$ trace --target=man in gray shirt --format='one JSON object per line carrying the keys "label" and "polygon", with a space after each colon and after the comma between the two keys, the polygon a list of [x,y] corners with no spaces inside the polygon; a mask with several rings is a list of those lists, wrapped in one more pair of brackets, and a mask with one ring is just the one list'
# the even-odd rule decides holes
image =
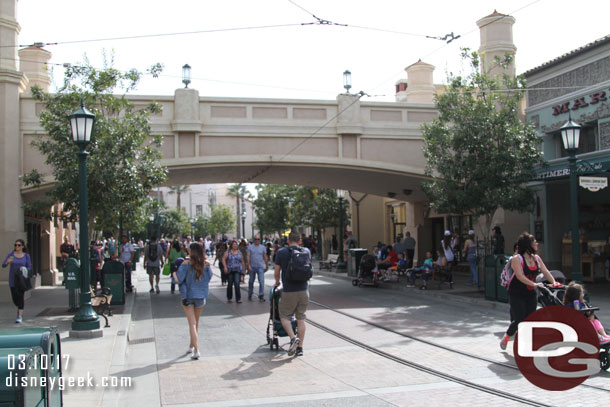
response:
{"label": "man in gray shirt", "polygon": [[412,236],[411,238],[410,232],[406,231],[406,236],[402,243],[404,245],[407,256],[407,268],[413,268],[414,253],[415,251],[416,241]]}
{"label": "man in gray shirt", "polygon": [[265,247],[261,243],[261,239],[260,234],[256,234],[254,240],[254,244],[249,245],[247,249],[247,265],[249,276],[248,298],[251,302],[254,288],[254,282],[257,276],[259,281],[259,301],[264,302],[264,274],[268,267],[268,258]]}
{"label": "man in gray shirt", "polygon": [[[161,268],[163,264],[163,251],[161,245],[157,241],[157,236],[152,236],[149,243],[145,248],[144,253],[144,263],[149,277],[150,287],[151,285],[150,293],[160,293],[159,285]],[[156,284],[153,289],[153,282],[156,277]]]}

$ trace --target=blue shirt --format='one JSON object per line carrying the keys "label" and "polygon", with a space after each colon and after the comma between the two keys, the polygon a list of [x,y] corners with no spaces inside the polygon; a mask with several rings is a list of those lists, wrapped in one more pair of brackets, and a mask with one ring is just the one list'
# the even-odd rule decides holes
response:
{"label": "blue shirt", "polygon": [[208,297],[209,293],[209,283],[212,277],[212,272],[210,266],[205,264],[203,274],[199,280],[196,279],[196,273],[190,264],[182,264],[178,269],[177,274],[181,296],[182,299],[204,299]]}
{"label": "blue shirt", "polygon": [[30,257],[28,253],[24,253],[24,256],[20,258],[16,257],[13,251],[7,255],[5,260],[2,264],[3,269],[7,266],[7,262],[12,255],[13,257],[13,261],[10,266],[9,275],[9,287],[15,287],[15,274],[21,267],[25,267],[31,271],[32,267]]}
{"label": "blue shirt", "polygon": [[264,257],[266,253],[266,250],[264,246],[260,244],[256,245],[257,244],[253,244],[248,246],[247,250],[250,256],[250,266],[254,268],[265,268],[265,264]]}
{"label": "blue shirt", "polygon": [[[291,246],[282,248],[278,251],[276,255],[275,264],[279,265],[281,269],[281,279],[284,292],[291,292],[306,291],[308,288],[308,282],[296,283],[286,279],[285,276],[285,272],[287,269],[290,262],[291,257],[291,253],[290,249],[298,246]],[[309,249],[305,248],[301,248],[309,253]]]}

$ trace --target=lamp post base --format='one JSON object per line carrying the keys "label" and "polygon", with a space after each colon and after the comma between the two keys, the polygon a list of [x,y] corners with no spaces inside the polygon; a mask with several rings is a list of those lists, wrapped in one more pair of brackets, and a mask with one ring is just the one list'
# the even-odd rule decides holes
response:
{"label": "lamp post base", "polygon": [[72,331],[83,331],[96,330],[100,328],[100,324],[99,319],[97,315],[93,309],[89,303],[89,306],[81,306],[75,315],[72,321]]}
{"label": "lamp post base", "polygon": [[69,337],[71,338],[86,339],[90,339],[103,337],[103,329],[99,328],[100,329],[80,330],[75,330],[73,329],[69,331]]}
{"label": "lamp post base", "polygon": [[347,268],[347,264],[341,260],[339,260],[336,265],[337,270],[346,270]]}

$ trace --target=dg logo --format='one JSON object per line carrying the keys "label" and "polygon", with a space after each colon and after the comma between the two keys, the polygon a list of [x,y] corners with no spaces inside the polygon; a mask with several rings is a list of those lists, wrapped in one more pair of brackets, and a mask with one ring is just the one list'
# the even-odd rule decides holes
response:
{"label": "dg logo", "polygon": [[520,323],[513,349],[517,365],[526,379],[536,386],[546,390],[558,391],[567,390],[577,386],[582,383],[591,375],[599,372],[600,368],[598,359],[599,349],[599,341],[598,336],[591,322],[580,312],[566,306],[549,306],[537,310]]}

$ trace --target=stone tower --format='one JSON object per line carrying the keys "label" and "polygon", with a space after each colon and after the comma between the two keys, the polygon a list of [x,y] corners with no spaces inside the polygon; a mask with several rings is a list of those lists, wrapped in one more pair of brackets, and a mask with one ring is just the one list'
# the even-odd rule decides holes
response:
{"label": "stone tower", "polygon": [[511,76],[515,76],[515,68],[514,61],[508,68],[503,69],[495,63],[495,57],[502,57],[506,54],[514,55],[516,51],[516,47],[513,42],[513,36],[512,27],[515,21],[513,16],[498,13],[495,9],[493,13],[476,21],[480,31],[480,43],[479,52],[481,56],[483,70],[493,77],[500,75],[507,74]]}
{"label": "stone tower", "polygon": [[[25,238],[23,209],[20,186],[20,177],[22,168],[21,157],[20,110],[19,95],[27,88],[27,78],[18,70],[17,53],[17,41],[20,28],[16,18],[17,0],[0,0],[0,129],[0,192],[0,247],[5,253],[12,248],[16,238]],[[7,289],[2,288],[0,298],[10,298]],[[8,273],[2,273],[1,280],[6,281]]]}

